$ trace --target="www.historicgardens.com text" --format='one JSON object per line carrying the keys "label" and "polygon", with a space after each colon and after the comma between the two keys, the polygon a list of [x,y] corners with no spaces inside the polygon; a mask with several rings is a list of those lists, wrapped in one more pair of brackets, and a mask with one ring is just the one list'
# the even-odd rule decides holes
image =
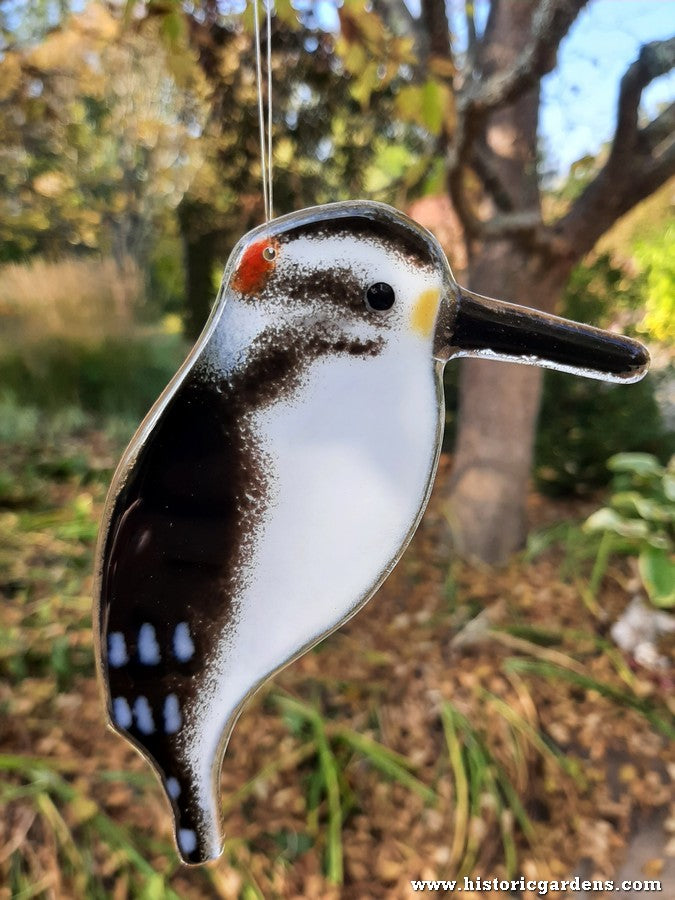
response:
{"label": "www.historicgardens.com text", "polygon": [[487,879],[478,877],[472,878],[465,876],[463,881],[451,880],[411,880],[412,891],[486,892],[490,891],[513,892],[522,892],[527,891],[544,897],[550,892],[570,891],[574,892],[583,891],[601,892],[616,891],[650,892],[657,893],[662,892],[662,885],[660,880],[623,880],[619,882],[611,880],[583,879],[578,876],[570,879],[554,880],[520,878],[508,880],[499,878]]}

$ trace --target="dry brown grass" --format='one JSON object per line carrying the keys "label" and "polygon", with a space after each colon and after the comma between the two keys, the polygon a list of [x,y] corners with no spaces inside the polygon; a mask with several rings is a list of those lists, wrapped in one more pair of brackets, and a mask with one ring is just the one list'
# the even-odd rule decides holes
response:
{"label": "dry brown grass", "polygon": [[136,264],[128,258],[121,268],[110,256],[99,259],[81,259],[70,257],[54,262],[36,258],[27,263],[6,265],[0,268],[0,340],[1,344],[30,343],[50,338],[65,338],[91,340],[113,335],[119,336],[128,333],[132,324],[134,311],[142,295],[142,275]]}

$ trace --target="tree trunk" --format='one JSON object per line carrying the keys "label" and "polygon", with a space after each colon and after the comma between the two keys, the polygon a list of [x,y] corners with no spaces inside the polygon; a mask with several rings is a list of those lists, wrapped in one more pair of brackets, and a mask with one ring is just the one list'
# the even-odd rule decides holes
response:
{"label": "tree trunk", "polygon": [[180,226],[184,248],[185,282],[185,330],[188,337],[194,339],[198,337],[208,317],[215,298],[215,291],[213,281],[213,272],[216,263],[220,236],[218,232],[203,229],[204,222],[209,222],[208,210],[203,209],[200,204],[184,201],[178,208]]}
{"label": "tree trunk", "polygon": [[[461,362],[459,405],[459,423],[449,507],[452,530],[457,550],[462,554],[492,564],[500,563],[523,544],[526,533],[525,499],[532,462],[533,443],[542,382],[542,370],[528,366],[468,359]],[[536,258],[528,260],[522,249],[508,241],[484,245],[471,262],[469,274],[470,287],[478,293],[549,310],[553,308],[566,281],[567,272],[558,266],[545,273]]]}
{"label": "tree trunk", "polygon": [[[541,372],[534,368],[479,360],[463,360],[460,381],[459,415],[455,462],[448,509],[457,550],[464,555],[492,564],[500,563],[522,545],[526,532],[525,504],[542,379]],[[536,163],[539,91],[536,87],[510,106],[494,112],[485,123],[479,140],[486,145],[494,172],[513,211],[538,211],[540,202]],[[550,267],[539,253],[531,253],[514,238],[473,244],[470,249],[469,287],[476,292],[504,300],[551,310],[558,298],[567,274],[558,266]],[[515,0],[502,0],[492,5],[478,66],[485,76],[514,64],[528,32],[533,4]],[[486,195],[483,202],[493,213],[495,201]]]}

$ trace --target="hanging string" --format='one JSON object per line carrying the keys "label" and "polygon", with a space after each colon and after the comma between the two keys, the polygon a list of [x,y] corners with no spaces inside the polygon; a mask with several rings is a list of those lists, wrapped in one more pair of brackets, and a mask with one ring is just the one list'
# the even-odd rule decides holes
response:
{"label": "hanging string", "polygon": [[264,214],[266,223],[270,220],[269,213],[267,169],[265,151],[265,126],[263,104],[262,77],[261,50],[260,25],[259,18],[258,0],[253,0],[256,61],[256,74],[260,148]]}
{"label": "hanging string", "polygon": [[273,155],[272,132],[272,77],[271,54],[271,0],[267,0],[265,4],[266,14],[266,33],[267,45],[266,49],[267,101],[267,129],[265,125],[262,68],[261,35],[258,0],[253,0],[256,61],[256,72],[261,168],[263,192],[263,200],[265,221],[269,222],[273,217]]}
{"label": "hanging string", "polygon": [[273,155],[272,132],[272,68],[271,45],[271,22],[272,0],[266,0],[267,60],[267,67],[268,131],[268,161],[267,168],[269,184],[268,185],[268,203],[269,219],[273,219]]}

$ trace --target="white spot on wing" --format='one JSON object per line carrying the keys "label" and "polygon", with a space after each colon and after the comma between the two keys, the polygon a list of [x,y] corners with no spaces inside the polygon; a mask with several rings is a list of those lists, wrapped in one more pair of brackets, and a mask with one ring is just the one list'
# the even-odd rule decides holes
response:
{"label": "white spot on wing", "polygon": [[191,853],[196,849],[197,843],[197,839],[195,831],[191,829],[179,829],[178,834],[178,841],[181,851],[186,855]]}
{"label": "white spot on wing", "polygon": [[125,665],[128,661],[128,655],[124,635],[120,632],[111,632],[108,637],[108,664],[114,668],[118,668]]}
{"label": "white spot on wing", "polygon": [[171,693],[167,695],[164,704],[164,718],[165,732],[169,734],[177,732],[180,728],[182,723],[182,718],[178,699],[175,693]]}
{"label": "white spot on wing", "polygon": [[169,796],[175,799],[179,796],[181,792],[181,788],[178,780],[174,777],[169,777],[166,781],[166,788]]}
{"label": "white spot on wing", "polygon": [[132,722],[132,714],[127,700],[123,697],[118,697],[113,700],[113,720],[115,724],[122,728],[129,728]]}
{"label": "white spot on wing", "polygon": [[144,734],[150,734],[154,732],[155,728],[151,709],[148,701],[146,697],[141,695],[135,700],[133,710],[134,715],[138,729]]}
{"label": "white spot on wing", "polygon": [[195,648],[190,634],[189,627],[187,622],[179,622],[175,629],[173,637],[173,648],[176,659],[181,662],[187,662],[192,658]]}
{"label": "white spot on wing", "polygon": [[154,626],[148,623],[144,623],[139,630],[138,641],[138,653],[140,661],[147,665],[154,665],[160,663],[160,649],[157,640]]}

